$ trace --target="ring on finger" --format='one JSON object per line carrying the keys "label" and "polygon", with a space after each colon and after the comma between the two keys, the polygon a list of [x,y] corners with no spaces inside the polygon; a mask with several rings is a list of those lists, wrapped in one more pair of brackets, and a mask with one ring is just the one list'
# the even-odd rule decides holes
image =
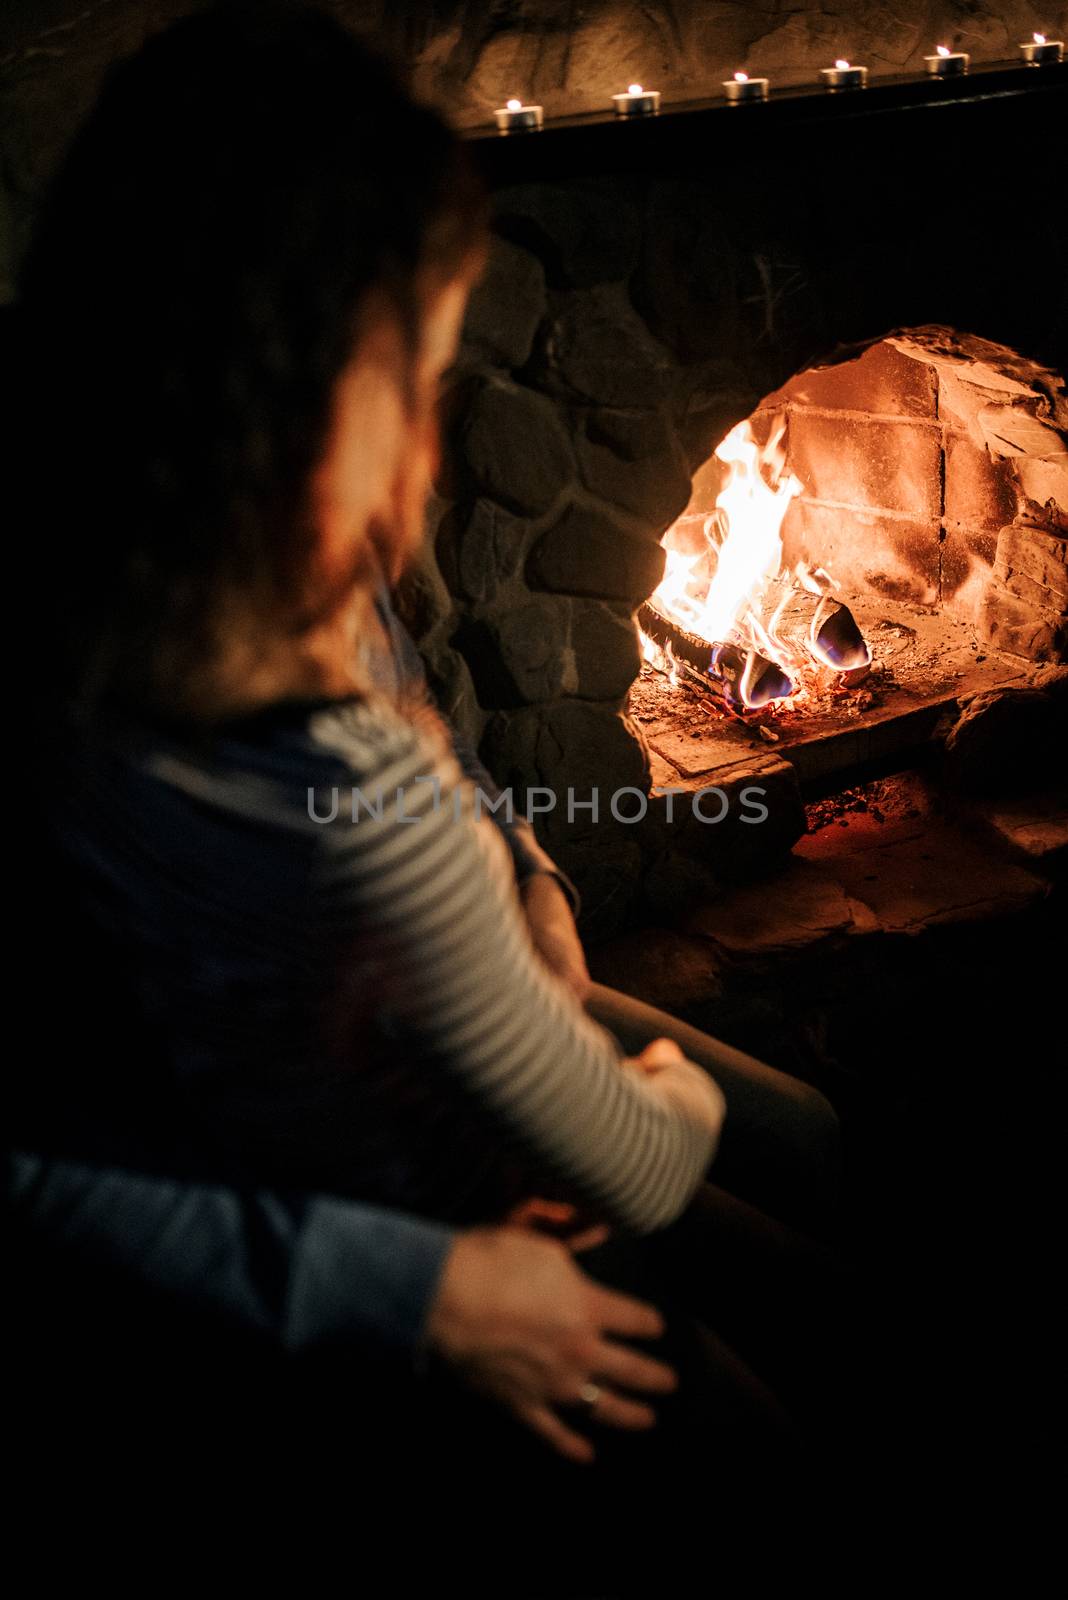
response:
{"label": "ring on finger", "polygon": [[600,1385],[588,1380],[582,1387],[579,1393],[579,1402],[590,1414],[594,1412],[601,1398],[603,1391]]}

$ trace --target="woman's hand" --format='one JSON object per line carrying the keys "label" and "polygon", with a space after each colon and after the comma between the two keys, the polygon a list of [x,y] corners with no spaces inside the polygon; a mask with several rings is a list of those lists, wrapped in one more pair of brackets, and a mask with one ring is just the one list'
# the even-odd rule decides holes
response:
{"label": "woman's hand", "polygon": [[673,1369],[618,1341],[660,1337],[664,1327],[659,1313],[651,1306],[600,1286],[583,1274],[564,1245],[530,1232],[500,1227],[473,1230],[460,1236],[447,1261],[426,1329],[430,1345],[472,1387],[490,1396],[566,1458],[580,1463],[594,1460],[592,1442],[562,1419],[557,1408],[584,1406],[590,1421],[627,1430],[649,1429],[656,1421],[652,1406],[634,1395],[666,1395],[677,1386]]}
{"label": "woman's hand", "polygon": [[644,1072],[652,1078],[669,1068],[687,1060],[678,1044],[666,1036],[652,1040],[632,1061]]}
{"label": "woman's hand", "polygon": [[589,993],[591,982],[583,950],[569,902],[558,881],[548,873],[538,872],[524,882],[520,889],[520,898],[532,942],[543,963],[569,986],[580,1003],[585,1001]]}
{"label": "woman's hand", "polygon": [[710,1075],[702,1068],[688,1059],[672,1039],[660,1038],[650,1042],[636,1057],[630,1058],[629,1065],[638,1069],[650,1079],[650,1087],[669,1098],[692,1120],[707,1128],[717,1145],[727,1109],[723,1093]]}

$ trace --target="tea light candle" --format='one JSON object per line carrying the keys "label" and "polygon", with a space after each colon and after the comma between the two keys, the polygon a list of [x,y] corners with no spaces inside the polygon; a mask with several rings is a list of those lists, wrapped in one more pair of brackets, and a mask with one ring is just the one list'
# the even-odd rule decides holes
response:
{"label": "tea light candle", "polygon": [[659,91],[645,89],[641,84],[631,84],[625,93],[616,94],[612,96],[615,111],[618,116],[630,116],[652,114],[659,112],[661,95]]}
{"label": "tea light candle", "polygon": [[736,72],[731,80],[725,81],[722,85],[728,102],[735,104],[747,101],[762,101],[768,98],[769,79],[763,77],[751,78],[744,72]]}
{"label": "tea light candle", "polygon": [[868,70],[867,66],[856,66],[843,59],[837,59],[833,68],[821,69],[821,74],[825,87],[832,90],[847,88],[862,88],[867,86]]}
{"label": "tea light candle", "polygon": [[506,132],[521,130],[540,129],[543,125],[543,108],[539,105],[524,105],[521,100],[513,98],[507,101],[505,107],[494,110],[494,115],[499,131]]}
{"label": "tea light candle", "polygon": [[970,57],[967,52],[951,52],[947,47],[940,45],[936,47],[936,55],[924,57],[928,74],[943,77],[959,75],[967,73]]}
{"label": "tea light candle", "polygon": [[1032,42],[1022,43],[1019,47],[1026,64],[1032,66],[1062,62],[1064,54],[1064,44],[1061,40],[1050,41],[1042,34],[1035,32],[1032,37]]}

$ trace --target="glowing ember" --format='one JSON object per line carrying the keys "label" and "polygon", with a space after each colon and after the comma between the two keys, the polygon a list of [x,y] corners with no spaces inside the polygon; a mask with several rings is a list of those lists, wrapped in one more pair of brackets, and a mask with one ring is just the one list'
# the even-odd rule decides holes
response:
{"label": "glowing ember", "polygon": [[848,60],[840,59],[836,59],[835,63],[835,67],[840,70],[849,70],[850,64]]}
{"label": "glowing ember", "polygon": [[666,571],[649,604],[678,628],[712,645],[710,673],[731,662],[729,677],[734,698],[750,708],[795,695],[815,670],[850,671],[870,664],[871,654],[849,611],[835,596],[829,574],[798,561],[791,572],[783,572],[782,526],[790,501],[803,489],[800,481],[786,469],[785,422],[779,419],[762,447],[746,421],[736,426],[716,448],[715,457],[728,470],[711,516],[685,514],[665,533]]}

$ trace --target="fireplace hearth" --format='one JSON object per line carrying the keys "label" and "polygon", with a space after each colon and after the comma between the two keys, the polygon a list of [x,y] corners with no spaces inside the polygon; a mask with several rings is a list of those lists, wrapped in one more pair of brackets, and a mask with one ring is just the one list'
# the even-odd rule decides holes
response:
{"label": "fireplace hearth", "polygon": [[[638,619],[652,634],[627,708],[650,748],[653,784],[712,782],[717,768],[736,763],[757,737],[776,747],[804,784],[913,750],[960,698],[1029,681],[1029,662],[1062,662],[1068,645],[1068,396],[1058,375],[991,343],[935,328],[894,335],[840,361],[800,373],[762,403],[743,429],[752,452],[777,479],[778,496],[760,479],[757,498],[745,495],[746,461],[723,461],[723,445],[696,474],[689,506],[664,535],[669,571]],[[727,633],[765,669],[749,693],[724,689],[715,664],[671,635],[672,621],[710,640]],[[857,624],[851,657],[828,655],[814,629],[825,615],[824,634],[844,616]],[[809,636],[778,651],[776,613],[801,610]],[[729,559],[739,539],[751,564]]]}

